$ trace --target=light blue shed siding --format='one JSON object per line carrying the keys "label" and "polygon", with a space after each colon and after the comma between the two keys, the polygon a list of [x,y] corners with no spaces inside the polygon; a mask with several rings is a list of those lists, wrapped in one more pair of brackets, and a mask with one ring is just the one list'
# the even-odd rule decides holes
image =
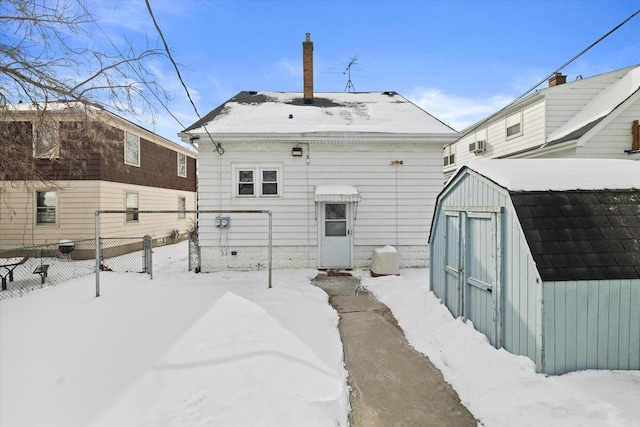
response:
{"label": "light blue shed siding", "polygon": [[[540,281],[532,258],[508,193],[503,189],[472,171],[467,171],[455,178],[440,196],[436,207],[430,244],[431,256],[430,280],[431,288],[435,295],[442,299],[452,313],[459,315],[453,300],[444,298],[447,294],[447,280],[445,271],[446,251],[445,237],[446,219],[445,211],[449,209],[474,211],[480,208],[495,207],[501,208],[499,233],[501,251],[499,268],[500,284],[497,312],[501,335],[495,342],[500,343],[507,350],[513,353],[526,356],[539,363],[541,354],[541,332]],[[450,289],[448,295],[455,294]],[[490,314],[484,313],[485,318]]]}
{"label": "light blue shed siding", "polygon": [[640,290],[640,280],[595,280],[591,281],[544,282],[543,289],[544,319],[544,363],[543,372],[550,374],[561,374],[572,371],[586,369],[640,369]]}

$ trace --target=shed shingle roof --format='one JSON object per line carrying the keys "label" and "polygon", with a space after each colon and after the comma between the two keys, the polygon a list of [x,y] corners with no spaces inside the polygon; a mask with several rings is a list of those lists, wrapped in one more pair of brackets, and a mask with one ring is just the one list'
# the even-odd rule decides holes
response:
{"label": "shed shingle roof", "polygon": [[640,279],[640,190],[596,190],[594,191],[560,191],[510,192],[515,209],[542,279],[546,281],[593,280],[616,279]]}

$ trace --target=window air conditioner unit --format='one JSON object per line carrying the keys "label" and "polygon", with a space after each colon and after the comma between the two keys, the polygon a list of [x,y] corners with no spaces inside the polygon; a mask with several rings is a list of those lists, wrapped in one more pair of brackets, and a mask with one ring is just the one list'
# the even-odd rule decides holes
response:
{"label": "window air conditioner unit", "polygon": [[482,153],[486,151],[486,141],[484,140],[478,140],[480,141],[476,141],[473,143],[469,144],[469,152],[476,154]]}

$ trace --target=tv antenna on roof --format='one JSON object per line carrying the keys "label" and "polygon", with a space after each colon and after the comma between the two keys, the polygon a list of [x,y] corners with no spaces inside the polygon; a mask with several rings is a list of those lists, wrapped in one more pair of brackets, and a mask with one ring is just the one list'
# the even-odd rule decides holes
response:
{"label": "tv antenna on roof", "polygon": [[345,72],[344,70],[343,74],[347,74],[348,72],[348,80],[347,84],[345,88],[345,92],[355,92],[355,88],[351,80],[351,68],[357,61],[357,56],[352,58],[347,66]]}

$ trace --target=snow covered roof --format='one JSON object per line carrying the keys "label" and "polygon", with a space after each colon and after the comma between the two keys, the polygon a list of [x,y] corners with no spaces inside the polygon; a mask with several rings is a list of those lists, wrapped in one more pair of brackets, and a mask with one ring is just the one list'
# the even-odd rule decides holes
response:
{"label": "snow covered roof", "polygon": [[570,134],[579,135],[581,129],[587,131],[631,96],[640,90],[640,66],[636,66],[629,71],[622,78],[606,88],[592,99],[583,109],[547,137],[548,142],[566,139]]}
{"label": "snow covered roof", "polygon": [[640,162],[631,160],[601,159],[565,159],[492,159],[473,161],[465,167],[475,171],[510,191],[549,191],[627,189],[640,189]]}
{"label": "snow covered roof", "polygon": [[91,115],[91,118],[96,118],[101,113],[105,113],[112,118],[142,131],[147,134],[147,138],[157,143],[159,142],[172,149],[179,148],[185,150],[185,154],[189,153],[189,155],[193,157],[198,154],[192,145],[179,141],[174,141],[166,138],[136,123],[129,119],[107,110],[104,106],[94,103],[74,101],[51,101],[39,103],[28,102],[13,104],[2,106],[10,112],[21,113],[37,113],[47,112],[61,114],[77,114],[79,113]]}
{"label": "snow covered roof", "polygon": [[190,134],[206,133],[204,125],[210,134],[295,133],[324,132],[353,132],[411,134],[443,134],[455,136],[457,132],[400,95],[394,92],[334,93],[314,93],[314,104],[304,104],[303,93],[291,92],[241,92],[183,131]]}
{"label": "snow covered roof", "polygon": [[356,187],[348,185],[317,185],[315,189],[315,201],[328,202],[360,202],[360,195]]}
{"label": "snow covered roof", "polygon": [[597,96],[605,103],[601,105],[596,102],[589,102],[590,107],[567,122],[547,138],[548,143],[557,143],[570,138],[577,139],[589,130],[627,98],[638,90],[638,76],[640,72],[640,64],[628,67],[549,87],[542,88],[529,95],[511,103],[498,111],[463,129],[460,133],[460,139],[479,127],[511,113],[536,100],[541,99],[552,93],[556,96],[583,88],[588,88],[606,79],[617,78],[621,79],[614,83]]}

